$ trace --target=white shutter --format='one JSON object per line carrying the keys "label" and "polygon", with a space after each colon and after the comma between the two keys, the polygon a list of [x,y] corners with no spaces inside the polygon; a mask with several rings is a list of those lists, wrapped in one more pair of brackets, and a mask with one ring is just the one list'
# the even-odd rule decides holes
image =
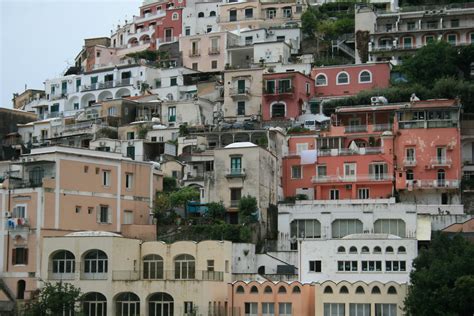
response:
{"label": "white shutter", "polygon": [[18,217],[17,214],[18,212],[17,207],[14,207],[13,209],[12,216],[13,218],[17,218]]}
{"label": "white shutter", "polygon": [[107,223],[112,223],[112,213],[110,208],[108,206],[107,208]]}
{"label": "white shutter", "polygon": [[100,207],[101,209],[100,205],[98,206],[96,206],[96,219],[97,223],[100,223]]}

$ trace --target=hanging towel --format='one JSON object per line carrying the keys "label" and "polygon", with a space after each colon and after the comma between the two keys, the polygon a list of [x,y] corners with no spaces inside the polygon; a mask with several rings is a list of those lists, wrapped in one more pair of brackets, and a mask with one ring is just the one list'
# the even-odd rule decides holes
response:
{"label": "hanging towel", "polygon": [[302,150],[300,154],[301,162],[300,160],[301,165],[314,164],[317,160],[317,150]]}

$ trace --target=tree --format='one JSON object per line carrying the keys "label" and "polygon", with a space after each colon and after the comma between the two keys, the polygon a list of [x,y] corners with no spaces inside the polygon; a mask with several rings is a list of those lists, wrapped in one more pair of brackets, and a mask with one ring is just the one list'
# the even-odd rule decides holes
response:
{"label": "tree", "polygon": [[255,221],[255,213],[256,213],[258,209],[257,205],[257,201],[255,197],[248,195],[243,197],[239,200],[238,210],[239,208],[239,215],[241,222],[246,223],[256,222]]}
{"label": "tree", "polygon": [[69,311],[74,311],[76,302],[79,302],[82,296],[80,289],[69,283],[61,283],[63,282],[55,283],[45,282],[43,288],[39,291],[37,296],[30,302],[25,305],[25,315],[30,316],[57,315],[63,315],[63,313],[68,314]]}
{"label": "tree", "polygon": [[163,180],[163,192],[168,192],[168,193],[176,190],[177,186],[177,182],[175,178],[171,177],[164,177]]}
{"label": "tree", "polygon": [[438,233],[433,239],[430,248],[426,250],[422,250],[413,263],[414,270],[410,274],[410,284],[408,294],[405,300],[405,307],[407,315],[426,316],[447,315],[472,316],[474,312],[474,302],[472,299],[474,296],[474,244],[468,242],[461,235],[456,235],[451,238],[445,234]]}
{"label": "tree", "polygon": [[175,192],[171,192],[169,196],[170,202],[172,207],[186,207],[188,201],[194,201],[199,200],[200,196],[200,192],[196,189],[192,187],[184,187]]}
{"label": "tree", "polygon": [[207,205],[208,210],[206,214],[206,218],[207,217],[213,221],[223,220],[225,216],[226,210],[225,206],[222,202],[216,203],[218,202],[212,202]]}

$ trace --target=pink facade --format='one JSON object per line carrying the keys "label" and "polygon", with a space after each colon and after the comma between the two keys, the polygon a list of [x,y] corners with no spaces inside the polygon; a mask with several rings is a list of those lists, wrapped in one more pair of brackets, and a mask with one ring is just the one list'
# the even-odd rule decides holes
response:
{"label": "pink facade", "polygon": [[315,97],[325,98],[346,96],[355,95],[360,92],[366,90],[370,90],[376,88],[385,88],[389,86],[390,78],[390,65],[387,61],[382,63],[370,63],[354,65],[331,66],[323,67],[316,67],[312,69],[311,76],[315,82],[316,90]]}
{"label": "pink facade", "polygon": [[[461,173],[460,148],[460,131],[458,127],[459,106],[453,100],[434,100],[403,104],[370,106],[362,107],[338,108],[332,118],[332,123],[329,130],[318,133],[293,135],[288,139],[289,153],[283,158],[282,183],[285,196],[288,197],[310,191],[308,198],[319,200],[336,199],[373,199],[388,198],[394,196],[395,191],[411,191],[419,189],[442,189],[445,193],[458,188]],[[301,151],[317,149],[317,161],[312,164],[301,164]],[[438,202],[449,203],[448,195]]]}
{"label": "pink facade", "polygon": [[313,284],[302,284],[296,281],[290,283],[286,282],[278,282],[276,283],[267,281],[262,283],[254,281],[248,283],[243,281],[238,281],[228,285],[229,315],[237,316],[252,315],[262,316],[265,315],[286,315],[315,316],[314,297],[315,293]]}
{"label": "pink facade", "polygon": [[286,72],[284,73],[270,73],[264,74],[264,85],[262,103],[262,108],[263,120],[287,120],[291,118],[296,118],[303,113],[303,105],[308,102],[310,98],[314,95],[314,81],[310,77],[306,76],[299,72]]}

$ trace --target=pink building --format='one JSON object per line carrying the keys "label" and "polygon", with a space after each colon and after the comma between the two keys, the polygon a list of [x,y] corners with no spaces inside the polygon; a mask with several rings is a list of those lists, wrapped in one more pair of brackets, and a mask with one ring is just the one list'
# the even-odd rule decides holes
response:
{"label": "pink building", "polygon": [[385,62],[379,63],[372,63],[352,65],[342,65],[322,67],[316,67],[312,69],[311,76],[315,82],[316,89],[315,97],[324,98],[340,97],[354,95],[362,91],[377,88],[385,88],[389,86],[390,78],[390,63]]}
{"label": "pink building", "polygon": [[310,284],[302,284],[296,281],[292,282],[272,282],[268,281],[261,283],[257,281],[246,282],[242,281],[238,281],[228,285],[229,315],[238,316],[252,315],[253,316],[278,315],[315,316],[314,295],[314,285]]}
{"label": "pink building", "polygon": [[[338,108],[332,118],[332,123],[329,130],[318,133],[310,133],[293,135],[288,139],[289,153],[283,160],[282,182],[285,197],[294,196],[298,194],[306,194],[309,199],[323,200],[354,199],[375,199],[392,197],[397,189],[405,201],[415,201],[413,190],[425,189],[424,194],[418,196],[418,202],[429,204],[444,204],[459,203],[456,190],[459,186],[461,171],[460,154],[459,105],[454,100],[432,100],[401,104],[365,106]],[[302,151],[317,150],[314,163],[302,164]]]}
{"label": "pink building", "polygon": [[287,120],[291,118],[296,118],[303,113],[304,105],[309,102],[310,97],[314,95],[314,81],[309,77],[299,72],[286,72],[282,73],[268,73],[263,75],[264,85],[262,103],[262,108],[263,120]]}

